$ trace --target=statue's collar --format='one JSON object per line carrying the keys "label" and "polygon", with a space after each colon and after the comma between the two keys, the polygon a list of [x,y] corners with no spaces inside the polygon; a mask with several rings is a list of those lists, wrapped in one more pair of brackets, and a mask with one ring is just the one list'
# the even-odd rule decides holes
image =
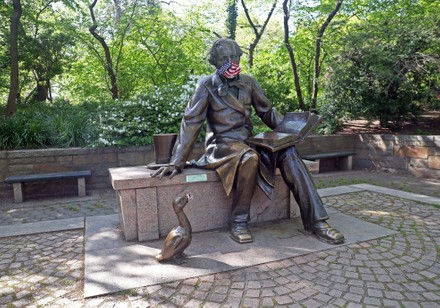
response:
{"label": "statue's collar", "polygon": [[217,94],[222,97],[227,95],[230,87],[233,86],[240,88],[242,87],[240,80],[240,75],[232,79],[228,79],[222,76],[221,77],[218,73],[214,73],[212,77],[212,83],[213,87],[217,90]]}

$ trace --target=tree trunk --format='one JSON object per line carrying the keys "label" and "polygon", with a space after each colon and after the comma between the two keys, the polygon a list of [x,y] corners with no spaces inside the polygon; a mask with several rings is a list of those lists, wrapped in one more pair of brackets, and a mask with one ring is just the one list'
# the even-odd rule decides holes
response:
{"label": "tree trunk", "polygon": [[46,82],[47,92],[48,90],[47,95],[47,99],[52,102],[53,101],[52,92],[51,83],[50,79],[47,79]]}
{"label": "tree trunk", "polygon": [[337,13],[341,7],[343,0],[338,0],[335,8],[328,16],[326,20],[320,28],[317,34],[316,40],[315,53],[314,65],[313,88],[311,106],[312,109],[316,109],[318,90],[319,92],[318,85],[318,80],[320,73],[320,67],[319,62],[321,51],[321,46],[322,38],[326,29],[330,23],[333,18]]}
{"label": "tree trunk", "polygon": [[237,21],[238,13],[237,4],[237,0],[230,0],[227,4],[227,20],[226,25],[228,33],[228,37],[231,39],[235,40],[236,34]]}
{"label": "tree trunk", "polygon": [[36,90],[36,95],[35,93],[34,99],[38,102],[45,102],[48,97],[48,90],[44,83],[37,83]]}
{"label": "tree trunk", "polygon": [[13,0],[13,11],[11,19],[10,30],[11,34],[10,49],[11,68],[9,94],[6,109],[5,115],[8,117],[15,113],[17,101],[19,97],[19,78],[18,55],[18,30],[20,22],[22,11],[20,0]]}
{"label": "tree trunk", "polygon": [[103,48],[105,55],[105,64],[104,62],[105,69],[110,80],[110,90],[112,94],[112,99],[118,99],[119,97],[116,75],[114,71],[113,66],[110,50],[108,46],[103,37],[101,37],[96,31],[97,27],[96,19],[94,13],[94,8],[98,0],[94,0],[89,7],[90,12],[93,24],[89,29],[90,32],[101,45]]}
{"label": "tree trunk", "polygon": [[257,28],[257,26],[253,22],[249,14],[249,12],[245,4],[244,0],[241,0],[242,5],[245,13],[245,15],[253,31],[254,31],[255,37],[253,41],[250,45],[248,49],[249,54],[248,59],[248,67],[250,70],[253,66],[254,54],[255,49],[261,38],[270,19],[273,13],[276,6],[277,0],[275,0],[262,27],[261,28],[259,32]]}
{"label": "tree trunk", "polygon": [[298,72],[294,53],[291,45],[289,41],[289,28],[288,23],[290,16],[288,5],[289,0],[284,0],[283,4],[284,20],[284,43],[286,47],[288,52],[294,79],[294,83],[298,101],[299,107],[302,110],[306,110],[302,94]]}

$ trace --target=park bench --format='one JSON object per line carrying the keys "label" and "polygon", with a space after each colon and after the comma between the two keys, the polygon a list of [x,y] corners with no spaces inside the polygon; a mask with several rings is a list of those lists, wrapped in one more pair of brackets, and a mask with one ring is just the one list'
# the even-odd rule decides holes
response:
{"label": "park bench", "polygon": [[306,160],[314,161],[319,163],[319,173],[328,171],[339,170],[343,170],[345,171],[352,170],[352,157],[357,153],[346,151],[341,151],[337,152],[319,153],[303,155],[302,158]]}
{"label": "park bench", "polygon": [[86,189],[85,178],[91,176],[91,170],[84,170],[82,171],[59,172],[53,173],[32,174],[24,175],[10,176],[5,179],[5,183],[13,185],[14,199],[14,203],[20,203],[24,201],[23,194],[23,184],[28,182],[49,181],[61,180],[75,178],[77,179],[78,191],[78,196],[81,197],[86,195]]}

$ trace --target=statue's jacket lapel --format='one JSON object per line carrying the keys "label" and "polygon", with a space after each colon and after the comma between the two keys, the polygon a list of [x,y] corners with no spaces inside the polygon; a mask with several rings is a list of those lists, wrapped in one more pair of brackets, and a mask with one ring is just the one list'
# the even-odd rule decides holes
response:
{"label": "statue's jacket lapel", "polygon": [[[243,102],[242,102],[234,96],[231,92],[226,90],[227,94],[223,96],[220,96],[219,92],[219,88],[223,86],[225,86],[223,82],[217,74],[213,74],[212,77],[212,86],[210,89],[211,94],[213,99],[222,103],[223,103],[229,107],[245,115],[245,110]],[[240,93],[239,98],[243,97],[242,93]],[[238,91],[241,92],[243,91]]]}

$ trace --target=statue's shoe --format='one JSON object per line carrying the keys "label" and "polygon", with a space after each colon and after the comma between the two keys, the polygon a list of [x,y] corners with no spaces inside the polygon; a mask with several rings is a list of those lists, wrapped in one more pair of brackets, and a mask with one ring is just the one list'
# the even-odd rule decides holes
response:
{"label": "statue's shoe", "polygon": [[235,241],[239,243],[249,243],[253,241],[252,235],[247,225],[247,223],[234,223],[232,226],[230,233],[230,237]]}
{"label": "statue's shoe", "polygon": [[339,231],[337,229],[333,228],[325,222],[319,222],[314,225],[314,226],[312,230],[312,233],[316,235],[317,238],[321,241],[331,244],[336,245],[341,244],[345,242],[345,238],[343,234]]}
{"label": "statue's shoe", "polygon": [[245,231],[246,230],[236,231],[231,230],[230,233],[230,237],[235,241],[241,244],[244,243],[249,243],[253,242],[253,239],[251,234],[249,230]]}

